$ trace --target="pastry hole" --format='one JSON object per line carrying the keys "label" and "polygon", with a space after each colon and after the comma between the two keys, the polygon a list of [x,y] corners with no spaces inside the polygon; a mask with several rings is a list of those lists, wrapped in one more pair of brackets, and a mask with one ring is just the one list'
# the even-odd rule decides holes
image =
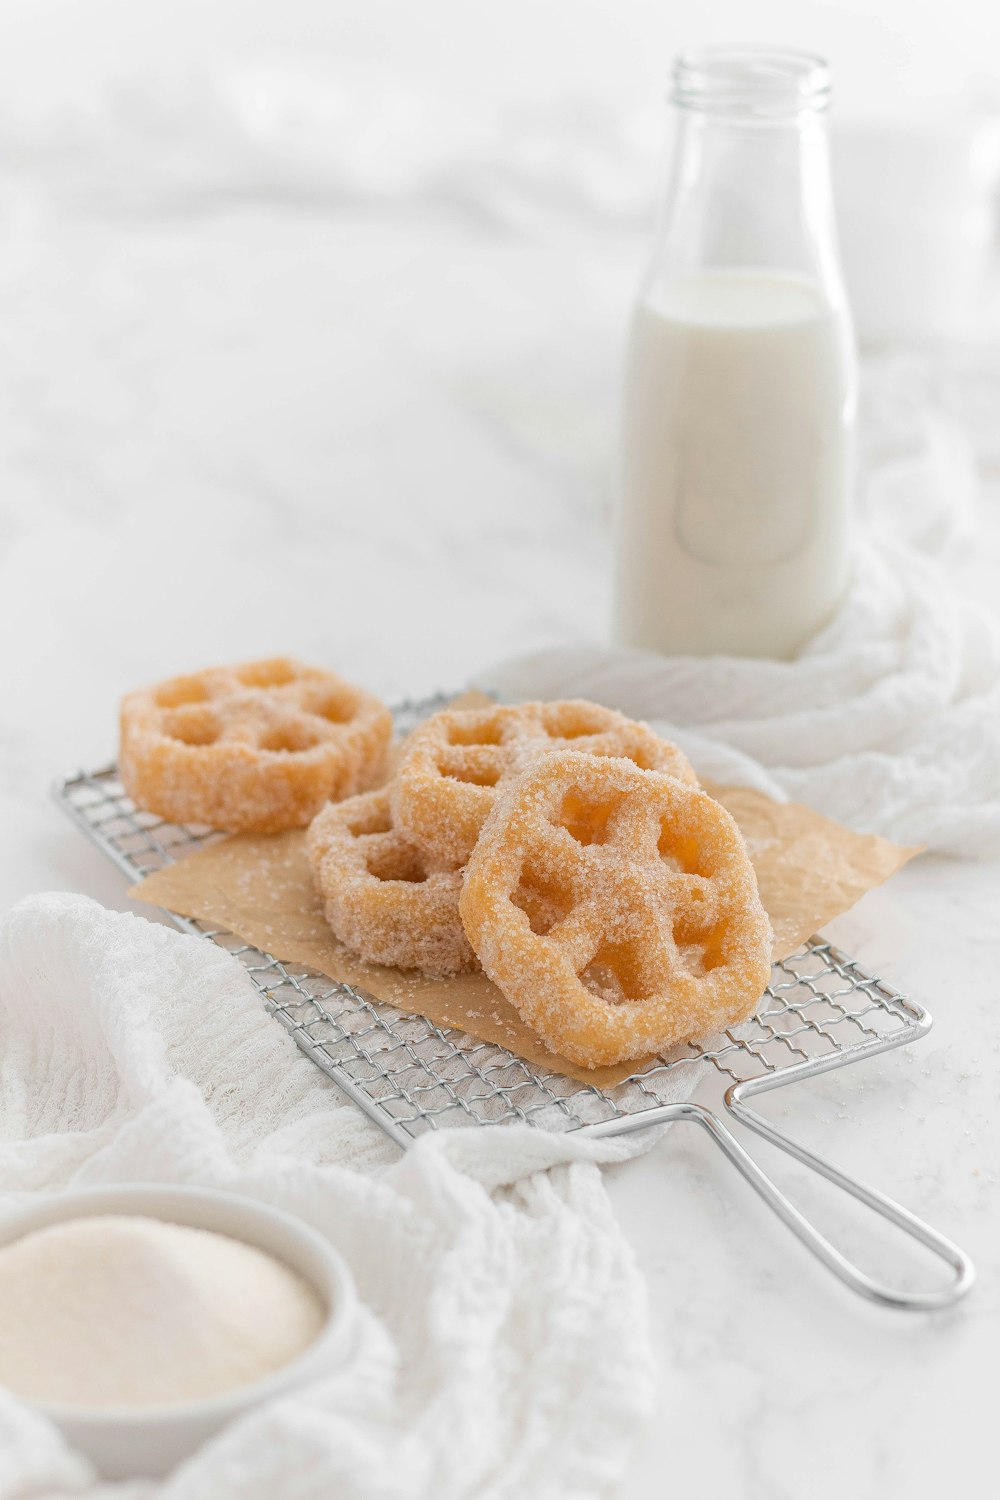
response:
{"label": "pastry hole", "polygon": [[587,753],[601,757],[626,759],[642,770],[650,770],[655,768],[654,760],[647,750],[641,747],[631,749],[606,743],[593,745],[589,748]]}
{"label": "pastry hole", "polygon": [[686,944],[677,946],[678,961],[680,969],[691,978],[699,979],[704,977],[712,968],[718,967],[720,963],[711,961],[705,949],[700,944]]}
{"label": "pastry hole", "polygon": [[581,709],[568,713],[566,709],[554,709],[547,712],[543,710],[542,717],[543,726],[550,737],[566,740],[571,740],[604,732],[609,728],[609,712],[595,708],[591,714]]}
{"label": "pastry hole", "polygon": [[308,712],[333,724],[341,724],[349,722],[355,715],[355,704],[346,698],[338,695],[329,695],[318,700],[306,704],[306,708]]}
{"label": "pastry hole", "polygon": [[172,738],[190,746],[204,746],[212,744],[218,739],[220,732],[220,724],[213,713],[193,707],[189,712],[182,709],[176,710],[165,716],[163,727],[166,734]]}
{"label": "pastry hole", "polygon": [[624,758],[628,759],[640,769],[645,770],[651,770],[655,768],[653,757],[647,753],[642,749],[637,749],[624,752]]}
{"label": "pastry hole", "polygon": [[607,1002],[616,1004],[636,1002],[645,998],[647,989],[644,979],[640,948],[634,942],[604,943],[580,975],[581,982],[593,993]]}
{"label": "pastry hole", "polygon": [[594,802],[570,788],[563,797],[555,822],[569,832],[576,841],[583,845],[603,844],[608,837],[610,821],[617,805],[613,800]]}
{"label": "pastry hole", "polygon": [[521,881],[511,898],[512,903],[526,914],[531,931],[537,935],[544,936],[569,914],[573,903],[523,873]]}
{"label": "pastry hole", "polygon": [[676,911],[673,920],[673,938],[684,968],[690,973],[700,975],[719,967],[725,962],[722,935],[716,913],[716,904],[710,891],[692,881],[686,890],[678,894]]}
{"label": "pastry hole", "polygon": [[392,822],[388,808],[379,808],[367,813],[363,813],[350,820],[347,825],[351,834],[356,837],[364,837],[387,833],[392,831]]}
{"label": "pastry hole", "polygon": [[155,703],[164,708],[172,708],[204,702],[209,695],[203,679],[195,676],[174,679],[161,685],[155,692]]}
{"label": "pastry hole", "polygon": [[709,932],[699,932],[679,923],[674,930],[674,939],[682,965],[689,974],[699,977],[724,965],[726,961],[721,942]]}
{"label": "pastry hole", "polygon": [[501,726],[494,720],[452,723],[448,728],[448,744],[456,746],[500,745],[501,741]]}
{"label": "pastry hole", "polygon": [[501,773],[499,767],[491,767],[459,766],[446,772],[447,778],[463,783],[488,788],[496,786],[500,779]]}
{"label": "pastry hole", "polygon": [[312,730],[302,726],[290,724],[269,731],[260,737],[259,746],[261,750],[279,753],[298,753],[314,747],[318,742],[318,737]]}
{"label": "pastry hole", "polygon": [[662,825],[658,845],[658,851],[662,860],[673,871],[705,877],[712,875],[710,851],[705,850],[694,837],[683,835],[668,822]]}
{"label": "pastry hole", "polygon": [[298,673],[289,661],[278,658],[245,664],[237,669],[235,674],[240,682],[246,686],[262,688],[282,686],[294,680]]}
{"label": "pastry hole", "polygon": [[427,872],[417,852],[399,841],[388,841],[366,851],[366,866],[370,874],[380,881],[396,881],[410,883],[421,883],[427,879]]}

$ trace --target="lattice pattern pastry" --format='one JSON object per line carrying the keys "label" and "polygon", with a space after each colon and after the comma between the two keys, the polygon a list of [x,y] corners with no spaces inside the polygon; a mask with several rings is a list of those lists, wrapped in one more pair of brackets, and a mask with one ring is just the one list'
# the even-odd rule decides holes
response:
{"label": "lattice pattern pastry", "polygon": [[467,868],[460,909],[466,933],[486,972],[546,1044],[579,1065],[595,1067],[661,1052],[692,1037],[705,1037],[750,1016],[770,975],[771,933],[742,836],[728,812],[699,788],[669,775],[644,772],[628,761],[566,751],[544,756],[500,789]]}
{"label": "lattice pattern pastry", "polygon": [[625,757],[641,768],[662,770],[696,786],[696,775],[682,752],[647,726],[608,708],[585,701],[556,701],[437,712],[414,732],[408,739],[392,788],[394,820],[432,858],[455,867],[469,858],[499,788],[532,754],[569,748],[594,755]]}
{"label": "lattice pattern pastry", "polygon": [[307,839],[315,883],[323,898],[325,915],[336,936],[357,954],[371,962],[416,969],[430,975],[444,976],[479,967],[466,937],[458,910],[463,871],[438,869],[393,825],[389,793],[384,789],[327,806],[312,823]]}
{"label": "lattice pattern pastry", "polygon": [[135,804],[174,822],[200,824],[231,831],[275,832],[308,824],[328,799],[342,799],[374,785],[383,777],[392,728],[391,714],[379,700],[331,672],[308,666],[289,658],[274,658],[177,677],[126,695],[121,708],[120,774]]}

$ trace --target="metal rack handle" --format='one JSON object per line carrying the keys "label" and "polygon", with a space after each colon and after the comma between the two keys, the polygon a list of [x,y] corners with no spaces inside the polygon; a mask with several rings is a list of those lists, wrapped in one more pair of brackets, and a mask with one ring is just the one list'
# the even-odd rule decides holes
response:
{"label": "metal rack handle", "polygon": [[[743,1093],[771,1080],[753,1080],[730,1089],[725,1100],[736,1119],[911,1236],[950,1266],[954,1278],[942,1288],[930,1291],[901,1291],[875,1281],[840,1252],[788,1199],[718,1116],[709,1109],[691,1101],[669,1104],[638,1117],[626,1127],[619,1122],[618,1132],[686,1119],[701,1126],[759,1195],[799,1239],[831,1271],[851,1289],[870,1300],[883,1305],[911,1311],[932,1311],[950,1306],[970,1290],[976,1277],[972,1261],[959,1247],[891,1199],[857,1181],[782,1134],[743,1103]],[[598,1124],[586,1132],[592,1137],[611,1133]]]}
{"label": "metal rack handle", "polygon": [[844,1283],[859,1294],[881,1305],[912,1311],[931,1311],[950,1306],[972,1288],[976,1272],[970,1258],[954,1243],[887,1196],[847,1175],[819,1156],[783,1134],[744,1103],[744,1095],[752,1089],[746,1084],[736,1086],[727,1093],[726,1102],[735,1119],[906,1233],[947,1264],[954,1275],[944,1287],[929,1291],[902,1291],[875,1280],[841,1253],[787,1198],[712,1111],[693,1105],[691,1117],[698,1120],[745,1178],[808,1249]]}

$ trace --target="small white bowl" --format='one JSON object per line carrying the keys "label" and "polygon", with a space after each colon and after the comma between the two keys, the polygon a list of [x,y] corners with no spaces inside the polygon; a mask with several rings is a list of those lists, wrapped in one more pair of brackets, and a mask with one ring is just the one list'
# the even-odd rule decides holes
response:
{"label": "small white bowl", "polygon": [[228,1423],[260,1403],[340,1367],[350,1358],[356,1344],[358,1302],[351,1278],[340,1257],[318,1233],[289,1214],[242,1197],[212,1190],[136,1185],[58,1194],[0,1217],[0,1247],[32,1232],[64,1220],[103,1215],[136,1215],[217,1232],[259,1248],[289,1265],[318,1292],[328,1314],[319,1335],[301,1354],[266,1377],[213,1398],[142,1408],[85,1408],[53,1403],[33,1403],[59,1426],[71,1445],[86,1455],[105,1479],[163,1476]]}

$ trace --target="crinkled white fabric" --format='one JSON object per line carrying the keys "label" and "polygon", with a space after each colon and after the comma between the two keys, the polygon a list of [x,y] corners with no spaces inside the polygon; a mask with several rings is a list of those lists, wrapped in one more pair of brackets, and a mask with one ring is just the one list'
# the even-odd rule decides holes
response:
{"label": "crinkled white fabric", "polygon": [[984,855],[1000,851],[1000,639],[991,619],[957,595],[938,565],[887,536],[868,538],[859,554],[853,586],[836,619],[790,662],[728,658],[664,658],[650,653],[598,646],[552,650],[520,658],[483,673],[479,685],[508,699],[585,696],[643,719],[680,743],[700,773],[719,782],[753,785],[773,796],[802,801],[851,826],[943,852]]}
{"label": "crinkled white fabric", "polygon": [[576,1142],[525,1127],[456,1131],[422,1141],[402,1157],[378,1128],[336,1092],[267,1013],[237,960],[208,943],[70,895],[44,895],[19,903],[0,924],[0,1176],[8,1209],[26,1195],[62,1187],[129,1181],[194,1183],[231,1189],[281,1206],[308,1220],[337,1246],[353,1270],[365,1307],[359,1353],[350,1368],[235,1423],[165,1481],[102,1485],[45,1420],[9,1396],[0,1396],[0,1498],[76,1495],[167,1500],[348,1500],[597,1497],[611,1490],[652,1407],[654,1382],[642,1279],[607,1204],[596,1161],[626,1154],[631,1147]]}

